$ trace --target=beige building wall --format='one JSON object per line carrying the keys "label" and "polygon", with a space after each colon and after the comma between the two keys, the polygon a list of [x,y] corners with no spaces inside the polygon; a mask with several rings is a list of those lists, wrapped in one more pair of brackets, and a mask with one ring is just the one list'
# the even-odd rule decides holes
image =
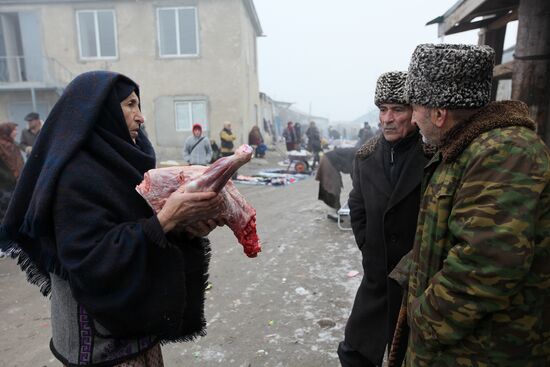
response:
{"label": "beige building wall", "polygon": [[[180,159],[183,142],[191,132],[177,132],[175,128],[175,114],[174,99],[206,98],[209,129],[205,134],[219,143],[219,133],[225,120],[232,121],[235,131],[239,137],[237,144],[246,142],[250,127],[258,121],[259,97],[258,76],[256,62],[256,32],[242,0],[199,0],[133,1],[118,0],[114,1],[93,1],[82,3],[61,3],[45,5],[20,5],[2,6],[1,11],[21,11],[28,10],[39,11],[42,24],[44,54],[57,60],[75,75],[92,70],[110,70],[123,73],[138,83],[141,88],[142,109],[146,117],[146,129],[156,149],[158,159]],[[191,57],[163,58],[159,56],[157,25],[157,8],[168,6],[195,6],[197,10],[199,55]],[[118,59],[85,61],[79,57],[76,15],[77,10],[96,10],[115,9]]]}

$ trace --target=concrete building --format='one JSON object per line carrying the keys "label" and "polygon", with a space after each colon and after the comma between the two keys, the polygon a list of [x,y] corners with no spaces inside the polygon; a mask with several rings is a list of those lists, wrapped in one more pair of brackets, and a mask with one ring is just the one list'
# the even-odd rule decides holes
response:
{"label": "concrete building", "polygon": [[0,0],[0,121],[12,120],[21,124],[26,113],[36,111],[46,116],[70,80],[82,72],[101,69],[121,72],[139,83],[141,88],[142,109],[146,117],[146,129],[160,159],[180,159],[180,150],[194,123],[201,123],[207,136],[219,142],[219,133],[225,120],[231,121],[235,132],[239,137],[238,144],[246,141],[250,127],[260,123],[260,108],[256,40],[263,32],[252,0],[83,0]]}

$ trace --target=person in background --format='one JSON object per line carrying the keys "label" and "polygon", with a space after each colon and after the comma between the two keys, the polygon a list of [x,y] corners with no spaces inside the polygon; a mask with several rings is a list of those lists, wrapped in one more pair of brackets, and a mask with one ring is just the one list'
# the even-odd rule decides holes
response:
{"label": "person in background", "polygon": [[282,136],[285,140],[286,146],[286,148],[288,152],[292,151],[296,149],[296,136],[294,128],[294,125],[292,121],[288,121],[287,126],[283,132]]}
{"label": "person in background", "polygon": [[232,131],[231,122],[228,121],[224,122],[222,131],[220,132],[221,146],[220,152],[222,157],[233,155],[235,150],[234,143],[237,137]]}
{"label": "person in background", "polygon": [[202,135],[202,126],[199,124],[194,124],[192,128],[192,135],[187,138],[184,144],[183,153],[183,160],[191,165],[206,165],[210,164],[212,157],[212,150],[210,142],[208,138]]}
{"label": "person in background", "polygon": [[28,128],[23,130],[21,134],[20,144],[19,144],[21,148],[25,153],[28,157],[30,154],[33,146],[42,127],[42,122],[38,113],[34,112],[30,112],[25,118],[28,124]]}
{"label": "person in background", "polygon": [[308,140],[307,145],[307,150],[313,154],[313,161],[311,169],[315,169],[316,165],[320,162],[320,154],[323,150],[321,146],[321,138],[319,130],[316,125],[314,121],[311,121],[308,128],[305,133]]}
{"label": "person in background", "polygon": [[167,200],[157,215],[135,189],[148,170],[155,168],[155,155],[151,144],[140,128],[144,121],[140,108],[139,88],[131,79],[113,72],[96,71],[81,74],[69,84],[52,110],[33,148],[33,152],[22,171],[0,231],[0,247],[16,257],[31,283],[39,286],[44,296],[51,295],[52,354],[65,366],[163,366],[160,344],[192,339],[205,334],[204,302],[210,252],[209,241],[205,236],[220,223],[216,219],[223,199],[214,192],[188,193],[178,189]]}
{"label": "person in background", "polygon": [[[406,99],[405,87],[406,72],[389,72],[381,75],[377,81],[374,102],[378,108],[382,134],[369,140],[356,152],[352,172],[352,188],[348,199],[352,230],[362,256],[363,276],[345,330],[345,339],[338,346],[338,353],[342,367],[358,367],[381,366],[385,351],[391,345],[404,292],[399,284],[388,276],[395,266],[412,248],[420,199],[422,169],[428,161],[427,150],[423,144],[417,127],[411,123],[412,109]],[[403,345],[397,359],[402,360],[406,351]]]}
{"label": "person in background", "polygon": [[265,156],[265,150],[261,146],[264,142],[263,137],[260,130],[258,126],[253,126],[250,132],[249,133],[248,140],[248,144],[254,148],[255,152],[255,156],[256,158]]}
{"label": "person in background", "polygon": [[407,304],[408,323],[410,330],[405,366],[550,366],[550,151],[538,135],[527,105],[519,101],[490,102],[495,50],[487,46],[452,44],[423,44],[416,47],[410,62],[406,88],[413,111],[412,121],[419,127],[424,140],[438,147],[438,152],[424,169],[424,188],[410,270]]}
{"label": "person in background", "polygon": [[337,140],[341,138],[341,135],[339,131],[334,128],[330,126],[328,128],[329,134],[329,138],[332,140]]}
{"label": "person in background", "polygon": [[357,147],[361,147],[367,141],[374,136],[374,134],[368,122],[364,122],[364,126],[359,130],[358,134],[358,138]]}
{"label": "person in background", "polygon": [[[0,123],[0,223],[4,218],[18,178],[24,166],[23,158],[20,150],[15,141],[15,138],[17,134],[17,124],[13,122]],[[4,257],[4,252],[0,249],[0,257]]]}
{"label": "person in background", "polygon": [[298,122],[297,121],[294,125],[295,139],[296,139],[295,144],[295,150],[299,151],[301,150],[302,140],[302,133],[301,124]]}
{"label": "person in background", "polygon": [[221,157],[221,153],[219,148],[215,141],[213,139],[211,142],[211,147],[212,155],[211,159],[209,163],[213,163]]}

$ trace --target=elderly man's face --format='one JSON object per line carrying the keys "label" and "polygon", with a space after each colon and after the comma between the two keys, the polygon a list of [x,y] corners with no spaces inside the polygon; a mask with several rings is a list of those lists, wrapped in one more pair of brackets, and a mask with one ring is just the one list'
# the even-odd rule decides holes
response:
{"label": "elderly man's face", "polygon": [[405,137],[415,130],[417,128],[411,123],[412,109],[409,105],[397,104],[380,104],[379,109],[380,127],[386,141],[393,143]]}
{"label": "elderly man's face", "polygon": [[123,114],[131,137],[135,144],[137,138],[140,127],[144,122],[144,118],[140,110],[139,105],[139,99],[134,91],[129,96],[120,103]]}
{"label": "elderly man's face", "polygon": [[424,142],[435,146],[439,146],[441,142],[442,136],[442,131],[436,126],[434,124],[432,120],[432,110],[423,106],[417,105],[413,105],[412,123],[418,126]]}
{"label": "elderly man's face", "polygon": [[41,126],[41,120],[39,119],[35,119],[28,122],[29,128],[32,130],[36,130],[40,128]]}

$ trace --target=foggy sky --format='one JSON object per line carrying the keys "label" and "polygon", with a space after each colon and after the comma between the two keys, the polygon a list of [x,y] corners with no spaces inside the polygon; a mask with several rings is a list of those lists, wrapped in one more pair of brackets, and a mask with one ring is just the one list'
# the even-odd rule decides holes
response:
{"label": "foggy sky", "polygon": [[[333,121],[352,120],[376,108],[373,102],[375,84],[379,75],[387,71],[406,70],[413,50],[419,43],[440,43],[437,33],[437,25],[425,26],[427,22],[445,13],[458,0],[342,0],[338,1],[320,0],[254,0],[255,5],[265,36],[258,39],[258,55],[260,90],[276,100],[296,103],[294,107],[308,113],[310,108],[313,115],[328,117]],[[464,43],[477,44],[478,30],[445,36],[444,43]],[[505,43],[505,47],[515,44],[512,26]]]}

